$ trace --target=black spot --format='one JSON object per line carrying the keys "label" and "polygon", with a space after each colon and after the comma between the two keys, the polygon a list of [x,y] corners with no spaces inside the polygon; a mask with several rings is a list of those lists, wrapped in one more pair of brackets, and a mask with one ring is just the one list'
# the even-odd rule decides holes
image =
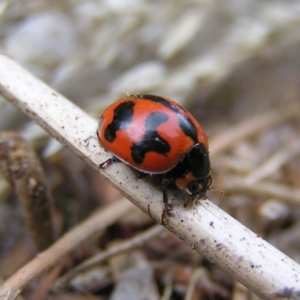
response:
{"label": "black spot", "polygon": [[145,122],[145,134],[143,138],[138,142],[133,144],[131,148],[133,161],[138,164],[142,163],[147,152],[155,152],[160,154],[165,155],[169,152],[171,148],[167,141],[162,138],[156,131],[157,127],[168,120],[168,116],[165,114],[160,112],[150,113]]}
{"label": "black spot", "polygon": [[182,130],[185,134],[185,135],[190,137],[194,142],[195,143],[199,142],[198,141],[198,137],[196,128],[190,119],[181,114],[177,114],[179,125]]}
{"label": "black spot", "polygon": [[[178,123],[181,129],[182,129],[186,136],[189,136],[196,144],[198,141],[197,131],[196,128],[190,119],[183,115],[181,110],[176,106],[172,104],[172,103],[161,97],[153,95],[141,94],[143,95],[138,95],[138,97],[149,100],[153,102],[159,103],[173,111],[177,116],[178,120]],[[182,106],[181,108],[184,112],[188,113]]]}
{"label": "black spot", "polygon": [[115,140],[117,131],[120,130],[127,128],[128,126],[131,122],[133,114],[133,108],[135,104],[134,102],[130,101],[126,101],[117,106],[114,111],[113,121],[106,127],[105,132],[105,139],[110,142],[112,142]]}

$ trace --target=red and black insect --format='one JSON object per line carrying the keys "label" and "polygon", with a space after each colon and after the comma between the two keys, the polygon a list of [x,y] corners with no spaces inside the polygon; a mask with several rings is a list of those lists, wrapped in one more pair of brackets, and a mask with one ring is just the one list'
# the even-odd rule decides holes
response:
{"label": "red and black insect", "polygon": [[97,133],[101,144],[115,156],[101,164],[101,167],[118,160],[124,162],[142,173],[149,174],[158,179],[162,186],[164,207],[162,220],[164,224],[168,212],[167,187],[177,187],[193,197],[204,197],[211,184],[210,165],[207,136],[199,124],[192,115],[178,104],[170,99],[158,96],[141,94],[142,95],[131,95],[123,98],[114,103],[105,110],[100,118],[99,125]]}

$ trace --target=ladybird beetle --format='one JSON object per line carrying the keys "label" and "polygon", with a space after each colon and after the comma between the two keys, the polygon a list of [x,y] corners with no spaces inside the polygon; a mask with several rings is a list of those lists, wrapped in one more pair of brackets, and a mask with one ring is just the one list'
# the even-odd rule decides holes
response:
{"label": "ladybird beetle", "polygon": [[158,179],[162,186],[164,207],[162,215],[162,221],[163,225],[169,210],[166,188],[171,187],[177,187],[193,197],[204,197],[211,184],[209,152],[208,151],[208,139],[204,131],[192,115],[178,104],[170,99],[163,97],[152,95],[139,94],[126,96],[114,103],[105,110],[100,118],[97,134],[101,144],[115,156],[102,163],[100,168],[117,161],[122,161],[144,174],[149,174]]}

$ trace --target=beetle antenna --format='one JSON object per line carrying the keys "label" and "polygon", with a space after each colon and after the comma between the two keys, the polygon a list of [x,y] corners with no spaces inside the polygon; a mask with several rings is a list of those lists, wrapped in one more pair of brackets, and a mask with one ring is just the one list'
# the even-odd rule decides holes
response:
{"label": "beetle antenna", "polygon": [[225,194],[224,191],[220,190],[221,189],[210,188],[209,190],[213,192],[217,192],[222,196],[226,195]]}

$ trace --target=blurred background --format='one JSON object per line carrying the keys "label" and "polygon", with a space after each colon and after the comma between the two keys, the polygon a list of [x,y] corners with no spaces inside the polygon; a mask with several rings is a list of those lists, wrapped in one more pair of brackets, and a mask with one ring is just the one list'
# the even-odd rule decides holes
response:
{"label": "blurred background", "polygon": [[[25,68],[44,81],[96,118],[109,104],[128,93],[146,93],[166,96],[178,102],[193,114],[205,130],[211,142],[211,156],[213,188],[225,192],[210,191],[209,198],[245,225],[256,232],[297,261],[300,260],[300,105],[300,2],[296,0],[279,1],[257,0],[208,0],[166,1],[148,0],[71,0],[55,1],[43,0],[9,1],[1,0],[0,5],[0,48]],[[47,175],[47,184],[56,207],[55,221],[61,233],[66,231],[88,215],[97,207],[119,196],[101,177],[59,144],[4,99],[0,97],[0,131],[13,130],[19,132],[38,154]],[[184,299],[195,270],[205,270],[190,299],[237,299],[235,295],[241,289],[245,299],[248,293],[205,260],[168,233],[138,251],[154,271],[153,283],[158,294],[147,295],[151,299],[162,293],[172,277],[171,297],[164,299]],[[34,255],[27,231],[23,225],[23,213],[9,182],[3,176],[0,180],[0,272],[5,277]],[[119,221],[104,236],[92,241],[83,254],[78,252],[74,264],[93,254],[94,247],[108,248],[108,241],[130,237],[152,225],[151,220],[138,211],[133,212],[134,217]],[[106,283],[84,291],[102,299],[122,299],[115,296],[118,281],[109,270],[105,278],[97,280]],[[120,274],[130,267],[123,262]],[[66,298],[70,293],[70,287],[65,287]],[[163,266],[163,274],[154,273]],[[84,289],[72,286],[72,292]],[[64,299],[55,294],[52,299]],[[15,264],[17,256],[21,262]]]}

